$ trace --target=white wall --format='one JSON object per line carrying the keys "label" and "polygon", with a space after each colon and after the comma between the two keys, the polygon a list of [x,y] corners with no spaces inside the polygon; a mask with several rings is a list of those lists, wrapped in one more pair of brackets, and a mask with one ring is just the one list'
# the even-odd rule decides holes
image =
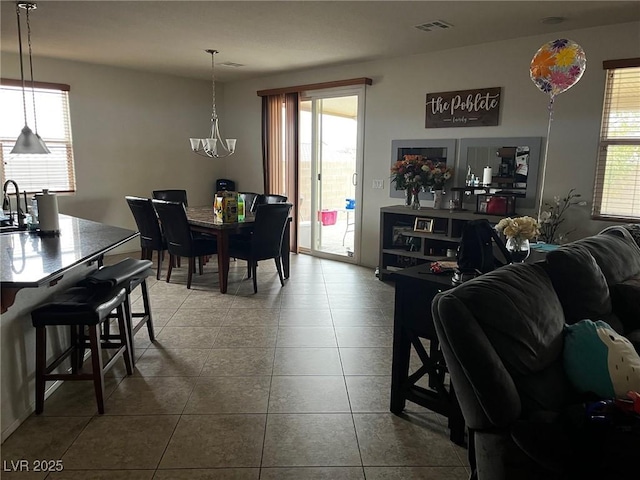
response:
{"label": "white wall", "polygon": [[[398,204],[398,200],[389,198],[389,171],[392,139],[467,138],[539,136],[546,138],[548,122],[548,96],[539,91],[529,78],[529,63],[540,46],[549,41],[565,37],[573,40],[584,48],[587,58],[587,69],[580,82],[556,98],[549,148],[545,198],[566,194],[569,188],[576,188],[589,203],[589,207],[574,207],[567,222],[578,229],[571,238],[593,234],[609,224],[589,220],[605,77],[602,68],[602,60],[640,56],[640,23],[618,25],[571,31],[559,34],[523,38],[433,53],[332,68],[318,69],[229,84],[225,86],[227,113],[223,123],[227,135],[238,138],[238,148],[232,162],[226,163],[226,176],[238,181],[238,189],[262,191],[260,117],[261,102],[256,90],[360,77],[371,77],[374,83],[366,92],[364,193],[363,204],[363,227],[360,263],[372,267],[378,264],[379,207]],[[424,106],[426,93],[498,86],[503,88],[500,126],[490,127],[424,129]],[[371,190],[372,179],[385,179],[385,190]]]}
{"label": "white wall", "polygon": [[[136,229],[134,220],[124,199],[126,195],[151,197],[153,189],[183,188],[188,191],[189,204],[202,205],[212,203],[215,179],[221,177],[222,161],[198,156],[190,151],[189,136],[207,136],[210,122],[210,82],[82,63],[35,57],[34,64],[37,81],[70,84],[70,109],[77,181],[76,195],[60,196],[59,206],[62,213],[121,227]],[[19,78],[18,56],[2,53],[2,77]],[[125,248],[130,251],[139,249],[139,243],[130,242]],[[222,99],[223,92],[220,86],[219,93]]]}

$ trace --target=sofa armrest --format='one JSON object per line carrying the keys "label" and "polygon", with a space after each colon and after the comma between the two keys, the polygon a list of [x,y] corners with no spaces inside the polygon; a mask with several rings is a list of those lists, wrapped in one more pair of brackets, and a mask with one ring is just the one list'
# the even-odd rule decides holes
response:
{"label": "sofa armrest", "polygon": [[[506,427],[519,417],[521,412],[520,398],[513,380],[486,335],[464,303],[458,299],[445,293],[436,296],[432,304],[433,318],[440,343],[465,420],[469,427],[476,430]],[[455,319],[454,321],[442,321],[442,318]]]}
{"label": "sofa armrest", "polygon": [[436,296],[432,304],[433,320],[466,423],[476,430],[507,427],[516,419],[541,410],[557,411],[567,402],[568,382],[562,370],[563,331],[565,319],[560,302],[544,269],[538,265],[519,264],[509,265],[483,275]]}

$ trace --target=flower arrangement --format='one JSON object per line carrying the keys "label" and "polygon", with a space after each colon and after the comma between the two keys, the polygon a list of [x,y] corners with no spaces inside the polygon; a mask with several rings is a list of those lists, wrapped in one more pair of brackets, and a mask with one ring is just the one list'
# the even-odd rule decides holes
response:
{"label": "flower arrangement", "polygon": [[441,162],[434,162],[425,158],[421,155],[404,155],[403,159],[396,162],[391,169],[391,183],[395,183],[396,190],[409,190],[418,191],[423,188],[431,188],[437,190],[442,189],[447,181],[452,178],[453,174],[451,169]]}
{"label": "flower arrangement", "polygon": [[530,240],[540,235],[539,226],[538,222],[533,218],[529,216],[522,216],[524,217],[508,218],[502,219],[496,226],[496,230],[503,234],[508,238],[513,238],[520,241],[525,240]]}
{"label": "flower arrangement", "polygon": [[576,189],[570,189],[567,195],[563,199],[555,195],[553,203],[549,202],[544,202],[544,209],[540,214],[539,220],[540,226],[540,231],[539,240],[551,244],[559,242],[575,229],[567,231],[563,234],[559,234],[559,228],[565,220],[564,216],[567,210],[574,205],[586,205],[585,201],[575,200],[582,196],[574,191]]}

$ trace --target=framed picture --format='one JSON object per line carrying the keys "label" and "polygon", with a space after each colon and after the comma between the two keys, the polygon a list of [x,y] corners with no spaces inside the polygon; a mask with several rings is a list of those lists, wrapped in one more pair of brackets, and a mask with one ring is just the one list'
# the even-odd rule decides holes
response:
{"label": "framed picture", "polygon": [[[455,166],[457,139],[415,139],[413,140],[392,140],[391,159],[390,168],[399,160],[403,160],[404,155],[420,155],[436,162],[442,162],[453,169]],[[390,198],[405,198],[406,194],[405,190],[396,190],[394,184],[390,184],[389,192]],[[426,200],[431,198],[432,194],[428,192],[422,193],[422,198]]]}
{"label": "framed picture", "polygon": [[429,232],[429,233],[433,231],[433,223],[434,223],[433,219],[416,217],[414,227],[414,231],[421,232]]}
{"label": "framed picture", "polygon": [[392,246],[407,246],[409,237],[405,234],[414,230],[409,226],[392,226]]}

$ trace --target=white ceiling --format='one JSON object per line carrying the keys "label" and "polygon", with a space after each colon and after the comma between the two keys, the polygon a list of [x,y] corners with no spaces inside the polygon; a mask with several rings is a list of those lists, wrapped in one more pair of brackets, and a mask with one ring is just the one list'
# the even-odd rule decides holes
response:
{"label": "white ceiling", "polygon": [[[221,82],[290,71],[417,54],[500,40],[549,33],[551,41],[554,32],[640,20],[640,1],[472,1],[222,1],[67,1],[39,0],[37,10],[31,13],[32,36],[34,55],[102,64],[203,79],[210,76],[210,57],[203,51],[209,47],[221,51],[216,57],[216,75]],[[1,0],[1,51],[17,52],[15,4],[14,0]],[[424,32],[412,27],[434,20],[443,20],[453,25],[451,29]],[[551,16],[566,17],[566,22],[556,25],[543,24],[540,19]],[[245,65],[238,68],[222,66],[226,61]]]}

